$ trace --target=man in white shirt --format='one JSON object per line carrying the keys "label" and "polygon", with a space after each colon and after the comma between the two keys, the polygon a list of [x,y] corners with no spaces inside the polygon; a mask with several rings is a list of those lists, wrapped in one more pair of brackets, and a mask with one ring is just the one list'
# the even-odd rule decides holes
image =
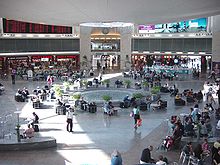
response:
{"label": "man in white shirt", "polygon": [[73,132],[72,127],[73,129],[73,121],[74,109],[71,108],[67,113],[67,124],[66,128],[68,132]]}

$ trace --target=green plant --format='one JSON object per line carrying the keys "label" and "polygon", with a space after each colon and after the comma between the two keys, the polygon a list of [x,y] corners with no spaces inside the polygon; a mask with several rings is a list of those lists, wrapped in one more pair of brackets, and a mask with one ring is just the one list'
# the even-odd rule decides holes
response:
{"label": "green plant", "polygon": [[110,80],[108,79],[106,79],[102,81],[104,85],[105,84],[109,84],[110,82]]}
{"label": "green plant", "polygon": [[102,97],[104,101],[105,100],[107,102],[111,100],[112,99],[111,96],[107,95],[103,95]]}
{"label": "green plant", "polygon": [[78,100],[81,98],[81,94],[75,94],[71,96],[73,97],[71,98]]}
{"label": "green plant", "polygon": [[151,92],[152,94],[156,94],[160,92],[160,87],[158,86],[154,86],[156,87],[152,87]]}
{"label": "green plant", "polygon": [[83,80],[82,83],[85,87],[86,86],[88,85],[88,81],[87,80]]}
{"label": "green plant", "polygon": [[134,98],[139,99],[143,98],[145,96],[141,93],[134,93],[133,96]]}
{"label": "green plant", "polygon": [[131,81],[130,80],[126,80],[123,82],[127,85],[131,85]]}
{"label": "green plant", "polygon": [[62,96],[63,92],[61,89],[62,88],[58,85],[55,85],[54,88],[55,94],[58,96]]}
{"label": "green plant", "polygon": [[147,81],[143,81],[145,82],[142,82],[142,85],[145,87],[149,87],[149,83]]}
{"label": "green plant", "polygon": [[69,89],[70,85],[70,83],[68,82],[64,82],[63,85],[65,88],[65,89]]}

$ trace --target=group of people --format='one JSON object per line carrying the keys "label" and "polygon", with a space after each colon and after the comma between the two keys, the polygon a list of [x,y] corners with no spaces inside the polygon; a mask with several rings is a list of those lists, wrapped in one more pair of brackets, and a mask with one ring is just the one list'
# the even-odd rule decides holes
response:
{"label": "group of people", "polygon": [[28,123],[27,128],[23,133],[23,135],[21,135],[21,138],[32,138],[34,137],[34,133],[37,132],[39,132],[39,128],[37,124],[39,123],[39,119],[38,115],[34,112],[32,114],[33,116],[30,122]]}
{"label": "group of people", "polygon": [[211,156],[213,164],[215,165],[219,165],[220,161],[220,140],[217,140],[211,148],[210,146],[207,139],[204,139],[203,143],[199,143],[194,146],[193,147],[192,142],[189,142],[183,147],[182,152],[183,153],[187,156],[190,157],[190,156],[195,159],[196,159],[199,165],[200,165],[204,164],[205,160],[210,156]]}
{"label": "group of people", "polygon": [[28,100],[29,94],[29,92],[27,88],[25,87],[22,89],[18,89],[15,95],[15,96],[19,97],[22,102],[24,102],[27,98]]}

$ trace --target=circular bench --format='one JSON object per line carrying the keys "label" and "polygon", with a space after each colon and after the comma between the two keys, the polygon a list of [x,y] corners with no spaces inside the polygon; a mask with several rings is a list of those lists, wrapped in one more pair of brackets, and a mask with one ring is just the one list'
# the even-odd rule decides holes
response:
{"label": "circular bench", "polygon": [[35,150],[48,148],[55,147],[57,146],[56,139],[52,137],[32,137],[34,138],[26,139],[21,139],[21,142],[17,142],[16,139],[1,139],[0,142],[0,151],[11,151],[28,150]]}

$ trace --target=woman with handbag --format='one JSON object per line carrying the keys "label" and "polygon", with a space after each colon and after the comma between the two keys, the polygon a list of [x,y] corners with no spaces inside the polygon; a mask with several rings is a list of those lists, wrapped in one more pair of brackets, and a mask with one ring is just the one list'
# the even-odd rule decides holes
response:
{"label": "woman with handbag", "polygon": [[134,122],[134,128],[137,129],[138,125],[137,126],[137,122],[140,118],[140,112],[138,106],[136,106],[133,108],[133,112],[134,116],[133,114]]}

